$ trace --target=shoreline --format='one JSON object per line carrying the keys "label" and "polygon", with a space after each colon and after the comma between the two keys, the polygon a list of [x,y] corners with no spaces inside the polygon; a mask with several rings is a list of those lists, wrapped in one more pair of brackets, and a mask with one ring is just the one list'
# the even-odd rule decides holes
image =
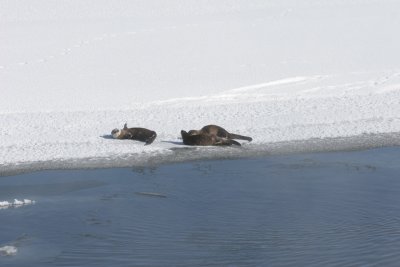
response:
{"label": "shoreline", "polygon": [[121,154],[117,156],[111,155],[107,157],[64,159],[45,161],[26,162],[0,165],[0,177],[9,176],[13,176],[26,173],[49,170],[99,169],[118,168],[143,168],[180,163],[213,160],[229,160],[261,157],[270,156],[289,155],[307,153],[338,152],[358,151],[372,149],[396,146],[400,146],[400,132],[375,134],[366,134],[348,137],[322,138],[316,138],[305,140],[299,140],[269,143],[262,144],[258,143],[249,143],[239,148],[233,147],[222,148],[216,147],[192,147],[183,145],[170,147],[159,151],[155,151],[147,153],[130,153]]}

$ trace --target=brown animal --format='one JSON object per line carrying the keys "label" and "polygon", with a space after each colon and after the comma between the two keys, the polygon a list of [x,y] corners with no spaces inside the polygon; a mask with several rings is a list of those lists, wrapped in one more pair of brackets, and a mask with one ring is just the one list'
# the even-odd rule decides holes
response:
{"label": "brown animal", "polygon": [[234,145],[241,146],[241,144],[236,141],[229,139],[219,137],[215,135],[205,134],[207,133],[194,134],[190,135],[190,134],[183,130],[181,130],[181,134],[183,141],[184,145],[199,146],[229,146]]}
{"label": "brown animal", "polygon": [[187,133],[189,133],[189,135],[193,135],[200,134],[204,133],[217,136],[218,137],[229,139],[237,139],[246,140],[250,142],[252,141],[252,138],[247,136],[238,135],[238,134],[229,133],[228,131],[221,127],[216,125],[206,125],[208,126],[204,126],[201,130],[191,130]]}
{"label": "brown animal", "polygon": [[116,129],[112,130],[111,135],[112,133],[113,138],[118,139],[127,139],[136,140],[140,141],[145,142],[145,145],[148,145],[152,143],[155,139],[157,135],[156,132],[148,129],[142,128],[128,128],[126,122],[122,130],[116,128]]}

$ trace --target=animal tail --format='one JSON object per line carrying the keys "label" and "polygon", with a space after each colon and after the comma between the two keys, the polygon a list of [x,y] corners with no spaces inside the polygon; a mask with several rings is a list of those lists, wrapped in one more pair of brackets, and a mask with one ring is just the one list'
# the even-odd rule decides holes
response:
{"label": "animal tail", "polygon": [[145,145],[149,145],[155,140],[157,136],[156,132],[153,131],[153,133],[146,141]]}
{"label": "animal tail", "polygon": [[250,142],[252,141],[252,138],[247,136],[237,135],[239,134],[232,134],[232,132],[229,136],[230,139],[235,139],[246,140]]}

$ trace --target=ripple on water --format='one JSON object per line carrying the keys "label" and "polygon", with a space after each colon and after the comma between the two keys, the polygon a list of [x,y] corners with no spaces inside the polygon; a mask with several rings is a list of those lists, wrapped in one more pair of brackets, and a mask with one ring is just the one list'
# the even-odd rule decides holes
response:
{"label": "ripple on water", "polygon": [[[0,218],[5,233],[0,238],[1,244],[15,246],[19,253],[10,259],[10,266],[21,266],[21,262],[29,262],[31,266],[250,266],[396,266],[400,259],[397,249],[400,245],[400,212],[399,147],[375,150],[278,156],[240,160],[215,160],[162,166],[148,170],[116,169],[45,172],[4,178],[0,180],[0,186],[7,186],[17,192],[15,184],[30,181],[22,191],[39,200],[36,205],[27,206],[26,210],[16,209],[0,210]],[[12,244],[5,239],[20,235],[22,230],[31,237],[28,243]],[[49,246],[54,247],[52,252],[37,252],[42,247],[50,251]],[[35,251],[35,257],[27,251]],[[34,185],[34,180],[42,186]]]}

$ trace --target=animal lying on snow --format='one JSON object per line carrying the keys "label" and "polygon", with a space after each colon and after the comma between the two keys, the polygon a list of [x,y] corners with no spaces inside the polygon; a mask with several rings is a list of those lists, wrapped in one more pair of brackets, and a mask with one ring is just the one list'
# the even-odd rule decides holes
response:
{"label": "animal lying on snow", "polygon": [[194,134],[190,135],[187,131],[181,130],[181,134],[183,141],[184,145],[201,146],[227,146],[236,145],[241,146],[241,144],[234,140],[218,137],[218,136],[205,133]]}
{"label": "animal lying on snow", "polygon": [[218,137],[229,139],[235,139],[246,140],[250,142],[252,141],[252,138],[247,136],[243,136],[238,134],[230,133],[228,131],[221,127],[216,125],[207,125],[202,128],[203,129],[197,130],[190,130],[187,134],[192,135],[205,134],[214,135]]}
{"label": "animal lying on snow", "polygon": [[139,128],[137,127],[133,128],[129,128],[128,129],[127,124],[126,122],[123,129],[117,129],[112,130],[111,135],[112,133],[113,138],[118,139],[127,139],[136,140],[140,141],[145,142],[145,145],[148,145],[152,143],[155,139],[157,135],[156,132],[145,128]]}

